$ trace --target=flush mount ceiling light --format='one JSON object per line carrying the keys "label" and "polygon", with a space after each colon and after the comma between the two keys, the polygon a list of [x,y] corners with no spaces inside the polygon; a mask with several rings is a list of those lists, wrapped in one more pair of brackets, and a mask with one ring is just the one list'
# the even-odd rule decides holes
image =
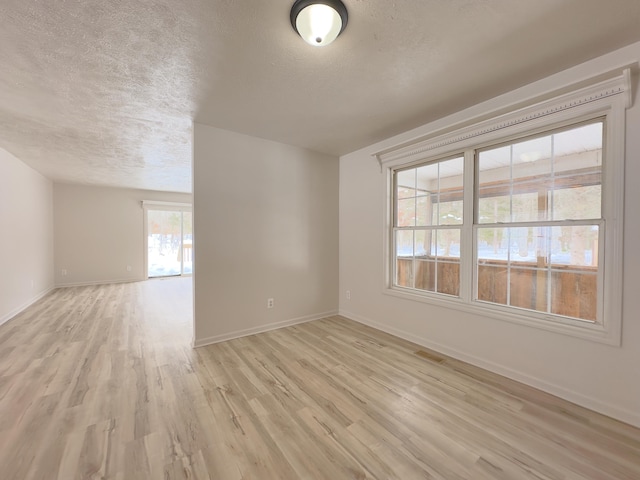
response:
{"label": "flush mount ceiling light", "polygon": [[339,0],[296,0],[292,7],[290,15],[291,23],[296,32],[308,43],[315,46],[324,46],[333,42],[344,29],[348,19],[347,10],[344,4]]}

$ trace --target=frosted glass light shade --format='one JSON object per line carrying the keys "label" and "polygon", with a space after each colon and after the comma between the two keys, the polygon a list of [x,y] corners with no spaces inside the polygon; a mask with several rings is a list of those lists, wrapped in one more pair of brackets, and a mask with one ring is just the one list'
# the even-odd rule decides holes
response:
{"label": "frosted glass light shade", "polygon": [[297,0],[294,4],[291,11],[291,22],[294,28],[305,41],[311,45],[318,46],[324,46],[329,44],[335,40],[345,27],[347,19],[347,11],[343,4],[338,0]]}

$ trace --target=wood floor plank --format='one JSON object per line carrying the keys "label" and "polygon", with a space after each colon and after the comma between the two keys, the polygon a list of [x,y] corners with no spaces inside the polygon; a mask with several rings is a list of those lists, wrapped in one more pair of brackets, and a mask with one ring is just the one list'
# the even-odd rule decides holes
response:
{"label": "wood floor plank", "polygon": [[58,289],[0,327],[0,472],[1,480],[146,479],[240,480],[245,479],[437,479],[640,480],[640,430],[564,401],[553,396],[368,327],[337,316],[192,350],[191,279],[173,279],[131,283]]}

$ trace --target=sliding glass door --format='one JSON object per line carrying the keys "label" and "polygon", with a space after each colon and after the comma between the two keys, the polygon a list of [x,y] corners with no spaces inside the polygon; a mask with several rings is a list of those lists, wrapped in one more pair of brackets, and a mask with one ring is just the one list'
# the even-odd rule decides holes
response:
{"label": "sliding glass door", "polygon": [[192,215],[191,211],[173,210],[146,209],[147,248],[147,274],[149,278],[190,274],[193,272]]}
{"label": "sliding glass door", "polygon": [[193,274],[193,240],[192,217],[192,212],[187,212],[183,212],[182,231],[182,268],[183,274]]}

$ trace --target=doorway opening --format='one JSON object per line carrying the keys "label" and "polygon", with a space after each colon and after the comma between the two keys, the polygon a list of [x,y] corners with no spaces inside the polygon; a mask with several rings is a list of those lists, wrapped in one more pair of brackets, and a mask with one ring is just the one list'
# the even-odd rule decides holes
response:
{"label": "doorway opening", "polygon": [[145,249],[147,276],[149,278],[189,275],[193,274],[193,227],[191,206],[182,204],[170,204],[162,202],[144,202],[145,218]]}

